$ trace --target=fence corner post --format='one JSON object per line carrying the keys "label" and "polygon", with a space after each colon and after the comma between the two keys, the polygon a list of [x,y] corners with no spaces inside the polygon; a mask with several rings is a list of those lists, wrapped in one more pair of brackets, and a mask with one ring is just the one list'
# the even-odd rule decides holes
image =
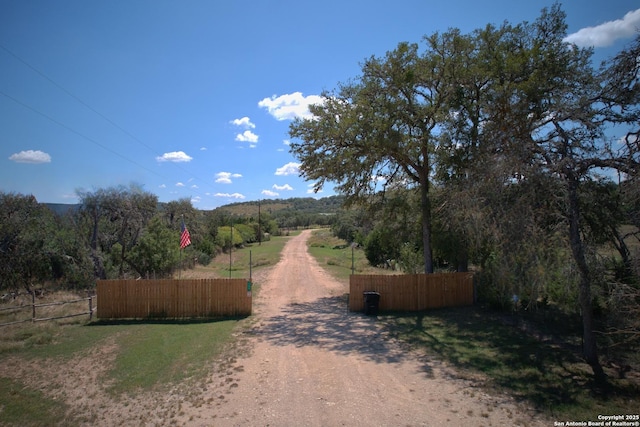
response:
{"label": "fence corner post", "polygon": [[92,300],[93,296],[90,291],[91,290],[87,290],[88,295],[89,307],[89,320],[92,321],[93,313]]}
{"label": "fence corner post", "polygon": [[32,322],[35,322],[36,314],[35,295],[35,290],[33,289],[31,290],[32,302]]}

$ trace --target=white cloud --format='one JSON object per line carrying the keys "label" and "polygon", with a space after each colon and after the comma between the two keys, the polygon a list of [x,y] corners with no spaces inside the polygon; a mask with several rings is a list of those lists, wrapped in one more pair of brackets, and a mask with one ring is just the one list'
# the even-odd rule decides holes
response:
{"label": "white cloud", "polygon": [[640,9],[629,12],[621,19],[606,22],[596,26],[583,28],[576,32],[568,35],[563,41],[575,44],[580,47],[604,47],[612,45],[618,39],[631,37],[635,35],[640,27]]}
{"label": "white cloud", "polygon": [[255,134],[249,130],[245,130],[242,134],[237,134],[235,139],[236,141],[247,142],[254,144],[258,142],[259,136]]}
{"label": "white cloud", "polygon": [[182,151],[177,151],[175,152],[169,152],[165,153],[161,156],[156,157],[157,162],[167,162],[165,161],[174,162],[190,162],[193,158]]}
{"label": "white cloud", "polygon": [[243,175],[236,173],[224,172],[220,172],[215,175],[216,177],[215,183],[231,184],[232,182],[231,178],[241,178],[242,176]]}
{"label": "white cloud", "polygon": [[207,147],[204,147],[204,146],[200,148],[200,151],[207,151]]}
{"label": "white cloud", "polygon": [[221,197],[237,199],[245,199],[245,196],[239,193],[231,193],[233,194],[227,193],[217,193],[213,196],[217,197]]}
{"label": "white cloud", "polygon": [[159,188],[166,188],[166,185],[165,184],[161,184],[160,186],[159,184]]}
{"label": "white cloud", "polygon": [[34,164],[51,163],[51,156],[43,151],[37,150],[28,150],[13,154],[8,158],[11,160],[18,163],[27,163]]}
{"label": "white cloud", "polygon": [[269,190],[262,190],[261,194],[262,194],[269,197],[275,197],[279,195],[279,193]]}
{"label": "white cloud", "polygon": [[255,124],[251,122],[250,118],[245,116],[240,119],[235,119],[231,121],[232,124],[238,126],[246,128],[255,129]]}
{"label": "white cloud", "polygon": [[199,188],[198,185],[194,184],[190,186],[192,187],[190,188],[197,189]]}
{"label": "white cloud", "polygon": [[177,187],[184,187],[185,185],[185,184],[181,182],[178,182],[174,185]]}
{"label": "white cloud", "polygon": [[291,191],[294,189],[288,184],[286,184],[282,186],[280,186],[276,184],[274,184],[272,188],[279,191]]}
{"label": "white cloud", "polygon": [[199,196],[195,196],[191,198],[191,202],[194,203],[199,203],[201,201],[201,197]]}
{"label": "white cloud", "polygon": [[278,96],[273,96],[270,98],[265,98],[258,103],[258,107],[266,108],[269,113],[275,118],[280,121],[285,120],[290,120],[296,118],[302,118],[307,119],[313,117],[309,110],[309,105],[316,104],[322,104],[323,98],[318,95],[310,95],[305,97],[301,92],[293,92],[295,93]]}
{"label": "white cloud", "polygon": [[275,175],[281,176],[294,175],[299,175],[300,171],[299,170],[301,164],[293,162],[289,162],[276,170]]}

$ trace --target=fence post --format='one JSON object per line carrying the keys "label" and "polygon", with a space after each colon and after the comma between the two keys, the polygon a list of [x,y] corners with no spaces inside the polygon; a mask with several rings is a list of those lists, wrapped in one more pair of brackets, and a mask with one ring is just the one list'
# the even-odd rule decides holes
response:
{"label": "fence post", "polygon": [[88,298],[89,302],[89,319],[91,322],[92,318],[93,311],[92,308],[92,300],[93,296],[91,294],[89,290],[87,292],[89,296]]}
{"label": "fence post", "polygon": [[31,291],[32,299],[32,322],[35,322],[36,315],[35,296],[35,290],[32,289]]}

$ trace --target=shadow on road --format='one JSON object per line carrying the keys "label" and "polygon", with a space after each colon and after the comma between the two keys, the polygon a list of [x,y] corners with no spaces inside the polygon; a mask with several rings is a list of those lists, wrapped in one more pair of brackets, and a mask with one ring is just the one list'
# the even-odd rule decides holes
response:
{"label": "shadow on road", "polygon": [[[407,350],[401,343],[394,339],[376,319],[360,313],[351,313],[347,311],[346,296],[322,297],[310,303],[293,303],[284,307],[279,315],[264,318],[251,332],[273,344],[283,346],[293,345],[297,347],[312,346],[340,354],[355,354],[378,363],[399,363],[410,358],[415,360],[416,354],[409,355]],[[433,375],[427,360],[421,360],[421,369],[428,377]]]}

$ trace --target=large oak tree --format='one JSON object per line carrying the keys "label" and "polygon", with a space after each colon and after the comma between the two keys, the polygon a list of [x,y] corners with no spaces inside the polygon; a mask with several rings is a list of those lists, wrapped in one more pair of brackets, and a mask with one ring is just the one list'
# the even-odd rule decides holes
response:
{"label": "large oak tree", "polygon": [[[638,175],[638,82],[637,43],[629,51],[620,55],[601,72],[594,70],[591,63],[592,51],[565,44],[566,30],[565,13],[555,4],[534,22],[512,26],[506,23],[498,28],[491,26],[464,36],[456,29],[424,38],[424,51],[416,44],[402,43],[382,58],[371,57],[363,63],[361,76],[333,91],[324,93],[322,102],[310,108],[314,118],[295,120],[290,127],[291,151],[301,162],[302,175],[315,183],[316,190],[333,181],[350,202],[365,201],[389,188],[400,187],[419,190],[425,273],[433,272],[432,241],[432,189],[437,185],[447,194],[447,189],[480,188],[476,195],[509,187],[509,191],[535,186],[535,181],[553,182],[557,192],[547,196],[548,216],[560,218],[556,229],[562,229],[579,274],[579,303],[583,319],[584,356],[598,378],[603,378],[594,332],[591,291],[593,276],[586,254],[587,246],[583,236],[585,226],[579,196],[585,183],[598,178],[604,170],[619,170],[631,177]],[[607,135],[608,126],[620,123],[631,127],[620,150]],[[451,229],[462,235],[461,242],[471,241],[462,213],[460,221],[450,221]],[[473,209],[472,204],[451,201],[462,209]],[[453,198],[465,193],[451,190]],[[456,210],[448,210],[453,219]]]}

